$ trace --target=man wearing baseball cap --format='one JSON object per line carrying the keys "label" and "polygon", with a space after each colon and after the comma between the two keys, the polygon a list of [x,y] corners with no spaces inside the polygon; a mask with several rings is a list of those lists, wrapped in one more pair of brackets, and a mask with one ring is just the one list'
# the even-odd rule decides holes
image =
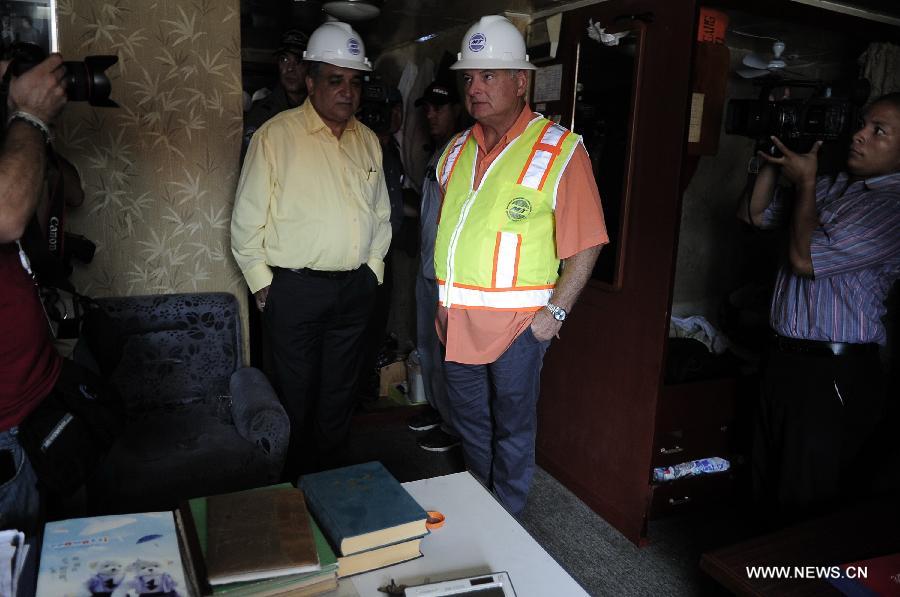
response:
{"label": "man wearing baseball cap", "polygon": [[437,327],[446,347],[445,367],[452,422],[461,437],[467,467],[487,483],[513,515],[524,509],[535,466],[536,409],[543,355],[558,333],[591,274],[602,245],[608,242],[599,195],[590,162],[579,136],[532,111],[526,101],[530,65],[521,34],[505,17],[485,16],[466,33],[458,60],[450,69],[462,71],[465,106],[477,123],[451,140],[437,165],[436,176],[444,194],[435,246],[435,268],[440,287]]}
{"label": "man wearing baseball cap", "polygon": [[460,104],[460,99],[455,85],[449,82],[433,81],[425,90],[422,97],[416,100],[414,106],[419,107],[429,104],[433,106],[441,106],[451,104]]}
{"label": "man wearing baseball cap", "polygon": [[277,114],[285,110],[297,107],[305,101],[307,94],[305,81],[306,71],[303,55],[308,43],[308,36],[300,30],[290,29],[283,34],[279,48],[275,52],[278,69],[278,82],[274,89],[265,97],[254,102],[244,119],[244,130],[242,150],[242,156],[244,155],[254,132],[264,123]]}
{"label": "man wearing baseball cap", "polygon": [[442,192],[435,176],[435,168],[444,148],[454,133],[460,131],[459,121],[462,107],[455,83],[449,83],[438,80],[431,83],[426,89],[422,97],[416,100],[415,106],[424,108],[434,152],[426,167],[420,207],[420,266],[416,278],[416,317],[417,349],[420,361],[424,390],[428,406],[409,420],[408,427],[414,431],[428,431],[416,441],[418,446],[426,451],[445,452],[460,444],[459,435],[452,427],[444,378],[443,353],[434,323],[438,299],[438,287],[434,265],[434,243],[437,230],[438,216],[442,200]]}
{"label": "man wearing baseball cap", "polygon": [[355,400],[354,387],[362,353],[362,337],[384,269],[383,259],[391,240],[390,209],[379,141],[374,133],[354,118],[360,103],[363,73],[373,70],[360,37],[347,23],[327,22],[312,34],[303,57],[309,62],[306,79],[308,98],[299,108],[280,113],[261,126],[252,138],[238,185],[231,227],[232,251],[260,310],[273,358],[277,390],[291,422],[291,438],[284,478],[294,480],[299,472],[333,468],[341,463]]}

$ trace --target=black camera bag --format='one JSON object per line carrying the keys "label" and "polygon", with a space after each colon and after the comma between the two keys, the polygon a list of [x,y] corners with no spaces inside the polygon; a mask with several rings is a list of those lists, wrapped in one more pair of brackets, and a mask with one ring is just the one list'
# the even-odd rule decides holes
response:
{"label": "black camera bag", "polygon": [[64,497],[72,494],[89,479],[114,442],[121,427],[122,417],[112,392],[96,375],[69,360],[64,360],[61,373],[52,391],[19,426],[19,439],[42,485],[52,492]]}

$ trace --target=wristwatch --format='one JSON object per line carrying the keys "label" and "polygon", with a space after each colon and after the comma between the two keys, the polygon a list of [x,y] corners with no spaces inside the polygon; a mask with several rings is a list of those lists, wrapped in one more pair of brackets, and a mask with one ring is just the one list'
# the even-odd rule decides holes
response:
{"label": "wristwatch", "polygon": [[545,306],[556,320],[561,322],[565,320],[567,316],[567,311],[561,307],[553,304],[549,303]]}

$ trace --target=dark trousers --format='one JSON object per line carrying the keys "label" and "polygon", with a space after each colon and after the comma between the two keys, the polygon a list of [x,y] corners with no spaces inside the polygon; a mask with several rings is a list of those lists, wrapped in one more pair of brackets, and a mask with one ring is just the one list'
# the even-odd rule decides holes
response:
{"label": "dark trousers", "polygon": [[359,367],[364,332],[373,303],[377,282],[375,274],[365,265],[343,278],[326,278],[285,270],[277,270],[268,295],[264,317],[265,329],[271,344],[277,390],[291,422],[291,436],[284,476],[293,481],[298,473],[335,467],[341,464],[355,401],[353,390]]}
{"label": "dark trousers", "polygon": [[452,425],[459,434],[467,468],[487,484],[511,513],[518,514],[524,509],[535,466],[536,406],[539,394],[542,360],[550,342],[538,342],[528,327],[495,362],[483,365],[472,365],[446,361],[445,370]]}
{"label": "dark trousers", "polygon": [[435,323],[435,319],[439,296],[438,284],[435,279],[425,278],[420,270],[417,274],[415,290],[417,347],[426,399],[429,405],[440,414],[442,431],[455,437],[459,436],[452,424],[444,371],[445,363],[443,346],[437,334]]}
{"label": "dark trousers", "polygon": [[387,334],[387,325],[390,314],[393,283],[392,255],[390,249],[384,258],[385,266],[382,284],[377,288],[372,309],[364,332],[362,354],[360,369],[357,381],[356,393],[361,395],[368,399],[373,400],[378,398],[378,383],[377,368],[378,358],[384,345]]}
{"label": "dark trousers", "polygon": [[857,494],[864,489],[868,453],[864,450],[885,411],[884,376],[877,352],[836,357],[792,353],[772,350],[764,373],[753,447],[752,473],[755,496],[777,525],[824,511]]}

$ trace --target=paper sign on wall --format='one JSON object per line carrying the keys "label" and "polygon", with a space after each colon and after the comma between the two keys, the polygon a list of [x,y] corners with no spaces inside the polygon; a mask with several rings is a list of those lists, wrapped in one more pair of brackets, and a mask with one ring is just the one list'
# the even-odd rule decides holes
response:
{"label": "paper sign on wall", "polygon": [[550,66],[538,68],[535,74],[534,83],[534,95],[533,102],[541,102],[557,101],[561,98],[562,75],[563,64],[558,64]]}

